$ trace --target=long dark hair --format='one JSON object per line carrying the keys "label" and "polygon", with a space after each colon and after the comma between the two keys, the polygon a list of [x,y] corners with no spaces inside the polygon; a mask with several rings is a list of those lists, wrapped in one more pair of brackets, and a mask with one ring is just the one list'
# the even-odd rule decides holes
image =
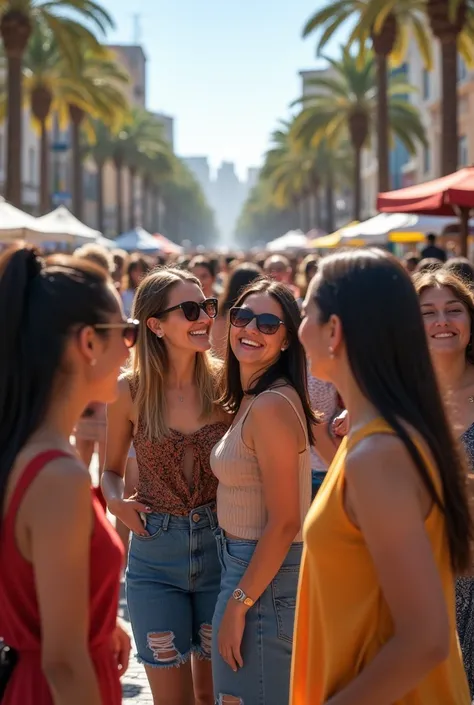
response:
{"label": "long dark hair", "polygon": [[287,334],[288,346],[286,350],[282,352],[274,364],[262,372],[260,376],[253,381],[249,389],[244,390],[241,381],[239,363],[228,341],[225,365],[223,369],[224,380],[223,384],[224,392],[221,402],[225,408],[232,412],[237,412],[245,394],[256,396],[266,390],[287,384],[294,388],[300,398],[306,420],[309,440],[312,445],[314,439],[312,427],[317,421],[316,417],[311,408],[308,393],[306,356],[298,337],[298,331],[301,320],[300,310],[294,296],[287,286],[267,278],[260,278],[249,285],[240,296],[236,302],[236,306],[242,306],[248,297],[255,294],[266,294],[274,298],[281,307]]}
{"label": "long dark hair", "polygon": [[5,253],[0,257],[0,358],[2,362],[2,372],[0,378],[0,510],[3,506],[8,479],[16,457],[31,435],[40,425],[47,411],[55,379],[62,366],[63,353],[69,336],[77,326],[104,323],[119,307],[109,286],[107,274],[90,262],[69,257],[52,258],[46,265],[32,248],[16,248]]}
{"label": "long dark hair", "polygon": [[262,269],[257,265],[252,263],[246,262],[235,267],[228,277],[225,288],[219,300],[219,314],[226,316],[229,311],[236,303],[243,290],[252,282],[262,276]]}
{"label": "long dark hair", "polygon": [[414,275],[413,282],[417,293],[420,298],[425,290],[433,288],[437,289],[446,287],[449,288],[455,298],[464,304],[469,314],[471,327],[471,333],[469,342],[466,349],[466,359],[470,364],[474,364],[473,334],[474,334],[474,296],[467,281],[459,276],[456,272],[443,266],[437,269]]}
{"label": "long dark hair", "polygon": [[[370,249],[339,253],[322,259],[313,290],[322,321],[326,323],[333,314],[341,319],[348,358],[352,372],[363,394],[373,405],[405,445],[433,501],[444,513],[453,571],[462,572],[469,566],[472,528],[466,493],[467,469],[463,461],[461,451],[450,429],[432,364],[416,291],[409,276],[395,258],[382,250]],[[438,492],[422,457],[405,426],[410,425],[425,442],[433,455],[442,483],[442,497]]]}

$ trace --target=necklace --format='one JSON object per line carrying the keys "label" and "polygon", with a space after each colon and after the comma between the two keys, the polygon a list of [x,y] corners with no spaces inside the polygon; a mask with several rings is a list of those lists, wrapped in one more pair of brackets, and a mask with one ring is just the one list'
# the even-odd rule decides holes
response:
{"label": "necklace", "polygon": [[185,402],[184,401],[184,396],[178,395],[178,401],[181,403]]}

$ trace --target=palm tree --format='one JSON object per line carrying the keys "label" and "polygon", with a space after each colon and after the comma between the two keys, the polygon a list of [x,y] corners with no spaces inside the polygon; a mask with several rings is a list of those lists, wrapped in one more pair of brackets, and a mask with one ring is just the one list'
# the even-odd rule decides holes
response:
{"label": "palm tree", "polygon": [[317,11],[307,22],[303,30],[303,36],[307,36],[316,31],[322,31],[317,48],[319,54],[323,51],[327,43],[348,20],[356,18],[355,27],[348,43],[349,48],[356,41],[363,53],[367,40],[371,40],[377,68],[377,135],[378,181],[379,191],[387,191],[390,187],[389,162],[389,118],[388,59],[392,58],[395,64],[400,64],[405,57],[410,35],[414,36],[426,67],[430,69],[432,65],[432,52],[429,37],[424,22],[425,0],[332,0],[322,9]]}
{"label": "palm tree", "polygon": [[442,85],[441,97],[442,109],[441,172],[443,176],[456,171],[458,164],[458,97],[457,93],[458,79],[458,48],[463,58],[470,62],[474,55],[474,0],[427,0],[426,10],[434,36],[438,39],[441,45]]}
{"label": "palm tree", "polygon": [[187,166],[177,158],[172,175],[165,179],[162,184],[162,194],[166,207],[162,230],[163,234],[178,242],[188,239],[197,245],[204,245],[214,242],[217,234],[214,219],[214,214],[207,203],[202,190]]}
{"label": "palm tree", "polygon": [[94,120],[92,123],[92,134],[86,133],[84,136],[84,143],[82,149],[83,158],[90,157],[95,164],[97,171],[97,191],[96,195],[97,205],[97,221],[99,231],[103,233],[105,229],[104,206],[104,171],[106,163],[112,160],[115,145],[109,129],[101,120]]}
{"label": "palm tree", "polygon": [[[314,79],[309,83],[316,94],[304,96],[297,102],[303,105],[302,111],[298,117],[295,126],[295,134],[306,143],[316,146],[324,139],[333,147],[349,139],[354,155],[354,218],[360,221],[361,207],[361,157],[363,148],[368,146],[373,135],[377,107],[376,66],[373,52],[368,51],[361,57],[355,56],[345,47],[339,60],[327,59],[332,74]],[[404,97],[411,89],[397,76],[392,76],[388,86],[389,101],[388,106],[390,132],[403,143],[411,154],[415,153],[417,142],[426,144],[425,131],[418,112]]]}
{"label": "palm tree", "polygon": [[271,135],[271,146],[265,156],[264,164],[260,176],[261,181],[271,184],[271,202],[278,209],[282,209],[292,206],[299,209],[299,228],[305,232],[311,228],[310,214],[308,210],[309,197],[313,194],[317,200],[320,183],[318,174],[312,171],[312,163],[308,155],[301,150],[295,138],[292,121],[282,121],[278,127]]}
{"label": "palm tree", "polygon": [[[174,161],[171,149],[164,136],[163,125],[149,112],[141,108],[137,108],[132,111],[130,122],[122,130],[120,146],[129,179],[130,207],[128,219],[128,225],[132,230],[135,226],[135,203],[134,198],[136,178],[139,173],[143,176],[142,191],[152,183],[158,188],[160,179],[171,174]],[[159,199],[159,194],[155,193],[155,201]]]}
{"label": "palm tree", "polygon": [[6,198],[16,206],[21,206],[22,194],[22,175],[21,166],[22,144],[22,116],[23,96],[22,61],[31,34],[38,21],[44,22],[52,32],[60,48],[61,54],[73,64],[79,59],[81,49],[85,43],[90,46],[97,46],[97,40],[92,32],[83,25],[67,16],[67,11],[71,10],[80,14],[94,29],[104,32],[113,24],[110,15],[99,5],[92,0],[62,0],[54,3],[49,0],[0,0],[0,31],[7,60],[7,88],[8,100],[7,133],[7,163]]}
{"label": "palm tree", "polygon": [[82,218],[83,200],[83,169],[81,135],[82,128],[92,137],[91,118],[101,119],[114,133],[129,119],[129,103],[123,90],[129,81],[129,76],[116,62],[108,50],[101,48],[95,51],[86,49],[77,63],[66,72],[65,77],[70,87],[69,95],[65,96],[71,127],[72,159],[72,183],[73,213],[80,219]]}

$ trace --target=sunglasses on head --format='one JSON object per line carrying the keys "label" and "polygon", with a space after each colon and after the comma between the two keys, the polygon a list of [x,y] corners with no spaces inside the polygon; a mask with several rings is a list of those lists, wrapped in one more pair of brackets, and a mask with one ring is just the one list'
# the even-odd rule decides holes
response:
{"label": "sunglasses on head", "polygon": [[208,298],[201,302],[187,301],[175,306],[169,308],[155,315],[156,318],[160,318],[169,313],[181,309],[186,319],[191,322],[197,321],[200,316],[201,310],[205,312],[208,317],[212,319],[216,318],[218,311],[218,300],[215,298]]}
{"label": "sunglasses on head", "polygon": [[129,320],[117,323],[106,323],[93,325],[94,329],[100,330],[121,329],[124,342],[127,348],[133,348],[137,342],[139,329],[139,321],[137,320],[127,319]]}
{"label": "sunglasses on head", "polygon": [[263,335],[272,335],[276,334],[281,325],[284,325],[284,322],[274,314],[268,313],[256,314],[249,308],[234,307],[230,309],[230,322],[232,326],[239,328],[243,328],[250,324],[250,322],[255,318],[257,328]]}

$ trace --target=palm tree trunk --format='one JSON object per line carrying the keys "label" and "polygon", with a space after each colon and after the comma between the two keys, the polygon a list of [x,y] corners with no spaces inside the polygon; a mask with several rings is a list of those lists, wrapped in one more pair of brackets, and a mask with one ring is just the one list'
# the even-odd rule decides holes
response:
{"label": "palm tree trunk", "polygon": [[3,3],[0,21],[0,32],[7,61],[7,94],[8,98],[7,113],[7,169],[5,194],[7,200],[17,207],[22,207],[22,125],[23,91],[22,61],[32,29],[29,14],[21,9],[12,9],[12,3]]}
{"label": "palm tree trunk", "polygon": [[354,220],[360,221],[361,217],[362,199],[362,191],[361,168],[361,162],[362,148],[358,147],[355,147],[354,172],[354,192],[353,215]]}
{"label": "palm tree trunk", "polygon": [[320,185],[318,184],[315,189],[313,197],[314,201],[314,221],[310,223],[310,229],[313,227],[320,229],[322,226],[321,191]]}
{"label": "palm tree trunk", "polygon": [[104,180],[104,162],[97,161],[96,165],[97,169],[97,191],[96,195],[97,205],[97,216],[98,228],[101,233],[104,234],[104,227],[105,223],[104,216],[104,196],[103,192],[104,186],[103,184]]}
{"label": "palm tree trunk", "polygon": [[388,106],[388,81],[387,58],[385,55],[376,55],[377,69],[377,143],[378,165],[378,188],[379,192],[390,191],[389,152],[389,129]]}
{"label": "palm tree trunk", "polygon": [[330,167],[328,170],[326,183],[325,186],[326,214],[326,229],[328,233],[334,232],[335,228],[334,200],[334,191],[333,176]]}
{"label": "palm tree trunk", "polygon": [[129,183],[129,229],[132,230],[136,227],[135,216],[135,183],[136,169],[132,167],[128,167]]}
{"label": "palm tree trunk", "polygon": [[22,87],[22,57],[18,55],[11,56],[7,55],[7,93],[8,97],[7,116],[7,169],[5,194],[7,201],[18,208],[22,208],[22,147],[23,143],[22,116],[23,92]]}
{"label": "palm tree trunk", "polygon": [[80,220],[82,220],[83,214],[83,203],[84,199],[83,186],[83,178],[80,131],[81,125],[85,115],[81,109],[74,105],[70,105],[69,110],[71,122],[72,169],[72,207],[74,215]]}
{"label": "palm tree trunk", "polygon": [[48,131],[46,125],[46,121],[42,119],[41,124],[40,149],[40,210],[42,215],[50,211],[50,191],[49,168],[49,146]]}
{"label": "palm tree trunk", "polygon": [[457,43],[454,39],[441,42],[442,70],[442,120],[441,175],[447,175],[457,170],[458,166],[458,110],[457,87],[458,66]]}
{"label": "palm tree trunk", "polygon": [[124,231],[123,224],[123,200],[122,177],[122,163],[115,161],[116,187],[116,221],[117,235],[121,235]]}

